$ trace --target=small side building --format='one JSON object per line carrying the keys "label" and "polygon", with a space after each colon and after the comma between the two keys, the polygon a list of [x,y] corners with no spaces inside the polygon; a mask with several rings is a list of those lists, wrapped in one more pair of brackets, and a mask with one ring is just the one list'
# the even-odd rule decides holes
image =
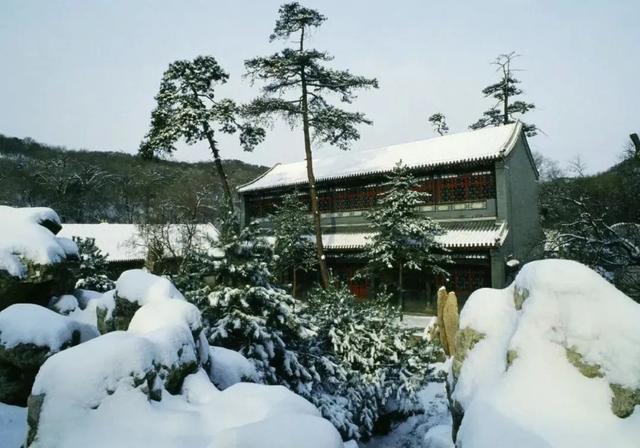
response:
{"label": "small side building", "polygon": [[[450,251],[455,264],[449,267],[450,279],[430,278],[419,271],[407,275],[405,294],[406,312],[428,312],[433,310],[437,288],[444,284],[464,300],[473,291],[482,287],[502,288],[508,282],[519,263],[530,259],[541,234],[537,207],[538,173],[521,122],[364,151],[339,152],[313,159],[322,218],[323,238],[329,267],[333,273],[348,282],[352,292],[364,298],[369,293],[367,284],[354,282],[351,277],[366,262],[361,258],[362,249],[371,233],[365,217],[366,211],[375,205],[378,196],[385,191],[388,175],[400,160],[418,178],[419,190],[429,193],[428,200],[420,208],[421,212],[437,221],[447,231],[440,240]],[[268,218],[284,195],[295,191],[309,207],[306,163],[277,164],[260,177],[240,187],[242,221],[246,223],[257,219],[268,225]]]}
{"label": "small side building", "polygon": [[146,267],[155,272],[170,271],[177,266],[185,251],[195,249],[207,251],[218,257],[222,256],[213,244],[218,238],[218,230],[211,224],[169,224],[140,226],[135,224],[109,223],[97,224],[63,224],[59,235],[71,239],[75,237],[93,239],[96,246],[106,256],[110,277],[115,279],[126,270]]}

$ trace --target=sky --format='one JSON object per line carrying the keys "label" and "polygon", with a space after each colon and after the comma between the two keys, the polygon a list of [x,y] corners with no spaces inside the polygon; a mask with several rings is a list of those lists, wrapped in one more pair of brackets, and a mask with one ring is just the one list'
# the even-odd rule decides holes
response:
{"label": "sky", "polygon": [[[492,62],[498,54],[515,51],[521,55],[515,63],[525,94],[522,99],[536,103],[536,109],[524,119],[539,126],[543,132],[529,141],[532,149],[564,163],[580,154],[589,172],[602,171],[616,162],[631,133],[640,131],[640,1],[636,0],[399,0],[395,1],[335,0],[312,0],[304,2],[329,18],[312,36],[309,45],[332,53],[336,67],[379,79],[380,89],[362,92],[349,109],[364,112],[375,124],[361,127],[361,139],[351,146],[356,151],[428,138],[435,136],[426,118],[437,111],[445,114],[452,132],[462,132],[494,103],[482,96],[481,89],[498,78]],[[75,149],[136,151],[149,126],[149,118],[163,71],[174,60],[212,54],[231,75],[230,81],[218,93],[244,103],[259,95],[259,88],[243,78],[245,59],[278,51],[283,43],[268,41],[281,1],[265,0],[88,0],[0,0],[0,133]],[[251,153],[242,152],[236,138],[220,138],[222,156],[265,166],[304,159],[302,131],[277,123],[262,144]],[[182,145],[175,158],[181,160],[205,160],[210,156],[205,143],[192,146]],[[327,146],[314,147],[316,156],[341,151]]]}

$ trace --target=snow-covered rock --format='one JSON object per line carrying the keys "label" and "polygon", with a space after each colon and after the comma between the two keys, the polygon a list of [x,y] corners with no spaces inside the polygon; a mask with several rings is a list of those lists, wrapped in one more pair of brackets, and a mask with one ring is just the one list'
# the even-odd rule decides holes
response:
{"label": "snow-covered rock", "polygon": [[216,386],[221,389],[225,389],[237,383],[248,381],[254,382],[259,380],[258,374],[254,364],[247,359],[239,352],[222,347],[210,346],[210,356],[212,360],[210,375],[211,379]]}
{"label": "snow-covered rock", "polygon": [[564,260],[544,260],[530,263],[524,266],[511,286],[502,290],[482,289],[473,293],[461,313],[456,358],[452,368],[454,427],[457,407],[460,416],[464,413],[457,439],[458,446],[469,448],[504,446],[533,447],[637,447],[640,436],[640,306],[588,268],[578,263]]}
{"label": "snow-covered rock", "polygon": [[66,294],[59,297],[56,296],[52,297],[49,303],[49,308],[60,314],[67,315],[77,309],[79,305],[77,299],[74,295]]}
{"label": "snow-covered rock", "polygon": [[59,216],[50,208],[16,208],[0,205],[0,310],[13,303],[30,301],[46,305],[51,296],[71,291],[75,282],[69,270],[69,262],[78,258],[78,249],[74,242],[65,238],[55,237],[61,226]]}
{"label": "snow-covered rock", "polygon": [[140,269],[133,269],[122,273],[116,282],[116,288],[113,293],[113,306],[101,307],[98,319],[101,333],[113,330],[126,330],[133,316],[140,307],[152,302],[172,299],[184,301],[184,297],[169,280]]}
{"label": "snow-covered rock", "polygon": [[192,304],[182,300],[163,299],[151,302],[138,309],[134,315],[129,325],[128,332],[140,335],[153,342],[156,348],[156,367],[160,376],[163,380],[165,389],[172,393],[179,393],[183,381],[186,376],[197,371],[199,366],[208,364],[209,352],[209,346],[204,334],[199,310]]}
{"label": "snow-covered rock", "polygon": [[219,355],[220,365],[229,367],[226,380],[249,368],[228,352],[211,350],[213,359],[209,360],[209,347],[202,330],[201,315],[195,306],[185,301],[170,282],[152,275],[135,271],[120,278],[116,291],[99,295],[84,291],[79,296],[78,307],[63,319],[85,322],[95,320],[99,326],[101,310],[105,310],[107,320],[117,318],[118,299],[136,306],[125,331],[113,331],[50,357],[40,368],[29,399],[27,445],[33,448],[59,446],[74,447],[152,446],[156,448],[187,446],[194,448],[221,447],[283,447],[342,448],[342,442],[338,432],[311,403],[283,387],[239,382],[221,391],[214,386],[206,372]]}
{"label": "snow-covered rock", "polygon": [[97,331],[92,327],[73,320],[38,305],[28,304],[15,304],[0,312],[0,402],[15,404],[25,404],[35,377],[38,370],[48,357],[64,349],[97,336]]}
{"label": "snow-covered rock", "polygon": [[142,306],[152,301],[166,299],[179,299],[184,300],[183,296],[167,278],[160,277],[140,269],[132,269],[122,273],[116,282],[116,295],[120,298],[124,299]]}

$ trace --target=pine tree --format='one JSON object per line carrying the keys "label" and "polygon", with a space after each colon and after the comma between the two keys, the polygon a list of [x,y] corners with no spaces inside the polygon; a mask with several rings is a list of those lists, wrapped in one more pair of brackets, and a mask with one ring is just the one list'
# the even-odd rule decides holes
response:
{"label": "pine tree", "polygon": [[78,247],[80,262],[78,276],[78,280],[75,287],[79,289],[85,289],[103,292],[113,289],[116,284],[107,276],[108,268],[107,255],[103,253],[95,244],[95,239],[91,238],[86,238],[72,237]]}
{"label": "pine tree", "polygon": [[292,193],[284,196],[281,204],[271,218],[272,233],[275,237],[274,252],[274,263],[275,271],[281,273],[290,272],[292,280],[292,295],[296,298],[297,284],[297,271],[310,271],[315,265],[314,247],[311,238],[313,231],[312,222],[306,211],[304,204],[298,199],[296,194]]}
{"label": "pine tree", "polygon": [[417,207],[425,202],[426,194],[415,190],[416,182],[411,173],[399,162],[389,177],[390,189],[380,197],[374,209],[367,213],[367,218],[374,233],[365,249],[364,254],[368,262],[363,275],[373,276],[385,271],[396,271],[397,279],[396,286],[399,305],[403,308],[403,279],[405,270],[423,270],[436,274],[447,274],[443,266],[451,260],[445,253],[445,248],[435,238],[444,232],[436,222],[420,213]]}
{"label": "pine tree", "polygon": [[[254,363],[263,383],[283,385],[313,402],[334,425],[347,437],[357,436],[360,432],[342,392],[348,380],[346,371],[328,354],[322,353],[316,348],[314,328],[308,317],[296,311],[296,300],[284,291],[272,285],[272,277],[268,269],[271,247],[255,225],[249,225],[239,230],[236,217],[230,213],[223,213],[219,226],[220,232],[219,247],[224,253],[224,259],[204,262],[207,268],[194,275],[183,275],[180,284],[187,286],[185,296],[201,310],[206,334],[210,344],[221,346],[238,351]],[[214,287],[204,286],[203,275],[216,278]],[[206,256],[195,256],[192,260],[200,260],[197,265],[202,266]]]}
{"label": "pine tree", "polygon": [[317,196],[311,144],[312,140],[330,144],[345,150],[349,148],[349,144],[360,136],[356,126],[360,124],[372,124],[362,113],[343,110],[328,103],[326,94],[337,94],[343,103],[351,103],[355,96],[355,89],[378,87],[377,80],[354,75],[349,72],[329,68],[325,65],[332,59],[327,53],[305,47],[307,34],[322,24],[327,19],[318,12],[294,2],[282,5],[270,40],[281,39],[285,40],[298,35],[297,45],[266,57],[258,57],[245,61],[248,77],[253,81],[262,81],[266,83],[262,88],[263,95],[252,102],[246,110],[247,114],[267,119],[281,115],[291,126],[302,125],[307,173],[314,226],[317,258],[323,287],[327,287],[329,280],[324,254],[321,231],[321,219]]}
{"label": "pine tree", "polygon": [[[486,87],[482,91],[485,97],[491,97],[497,100],[497,104],[483,113],[483,117],[469,127],[472,129],[480,129],[486,127],[514,123],[518,115],[523,115],[535,108],[534,104],[518,100],[512,101],[513,98],[524,93],[518,86],[521,81],[514,77],[513,72],[517,70],[512,67],[512,62],[518,55],[514,52],[499,55],[493,63],[497,66],[497,70],[501,77],[499,81]],[[538,130],[534,124],[529,124],[523,123],[523,128],[527,136],[531,137],[536,135]]]}
{"label": "pine tree", "polygon": [[440,113],[436,113],[429,116],[428,120],[431,124],[435,133],[436,132],[441,136],[448,134],[449,128],[446,122],[446,118],[444,114]]}
{"label": "pine tree", "polygon": [[139,152],[143,157],[150,158],[160,154],[172,154],[176,149],[175,144],[182,138],[189,144],[206,140],[212,153],[217,173],[221,181],[227,202],[233,209],[231,191],[223,167],[220,155],[220,149],[215,139],[215,130],[228,134],[239,132],[240,142],[245,151],[251,151],[264,139],[265,133],[264,129],[239,120],[239,108],[233,100],[224,98],[216,99],[214,86],[227,83],[229,76],[212,56],[198,56],[193,61],[181,60],[171,63],[163,76],[158,93],[155,97],[157,104],[151,115],[151,127],[140,146]]}

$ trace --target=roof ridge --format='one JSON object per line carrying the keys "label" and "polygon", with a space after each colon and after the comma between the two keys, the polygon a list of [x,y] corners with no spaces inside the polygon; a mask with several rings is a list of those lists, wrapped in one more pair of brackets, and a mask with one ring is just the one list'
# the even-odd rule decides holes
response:
{"label": "roof ridge", "polygon": [[[521,134],[522,124],[519,120],[514,123],[417,140],[409,142],[353,151],[347,153],[333,154],[314,159],[316,181],[324,181],[363,176],[391,171],[398,160],[402,160],[407,167],[414,169],[427,168],[455,163],[479,162],[501,158],[510,153]],[[305,184],[307,180],[303,170],[303,160],[284,164],[280,162],[252,181],[237,187],[238,192],[258,190]]]}

